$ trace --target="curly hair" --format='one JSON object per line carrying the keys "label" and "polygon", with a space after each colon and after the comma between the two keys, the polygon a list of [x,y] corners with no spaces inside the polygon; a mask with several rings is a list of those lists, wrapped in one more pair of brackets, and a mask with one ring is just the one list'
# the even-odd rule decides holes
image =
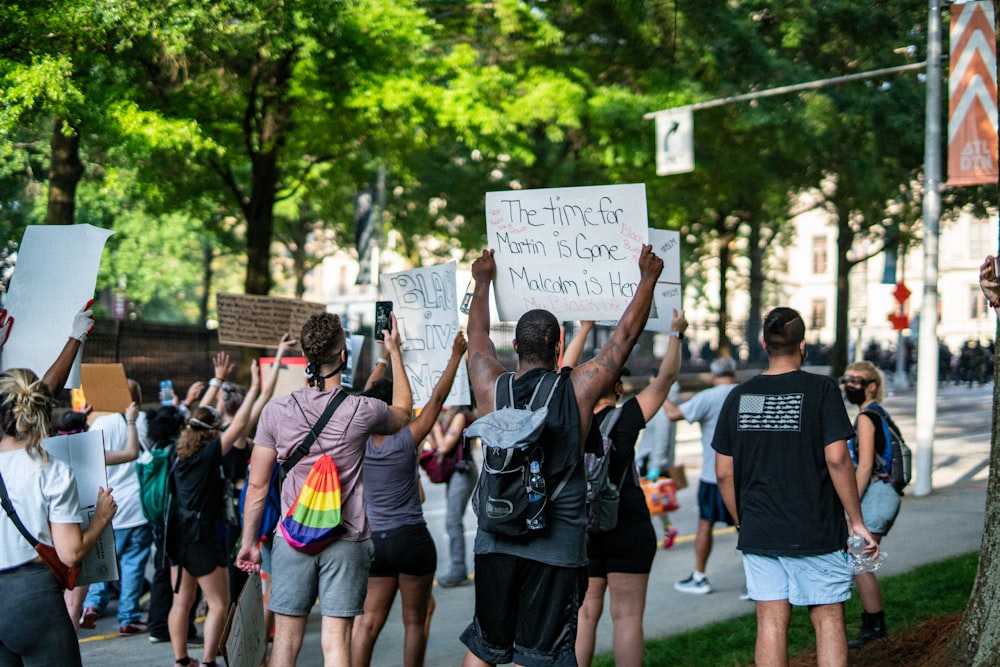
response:
{"label": "curly hair", "polygon": [[176,446],[176,456],[181,459],[186,459],[198,452],[205,444],[211,440],[213,431],[220,426],[220,417],[217,411],[210,406],[198,406],[193,412],[185,427],[181,433]]}
{"label": "curly hair", "polygon": [[346,347],[346,336],[338,314],[324,313],[311,316],[303,326],[299,341],[303,352],[309,362],[317,366],[336,356]]}
{"label": "curly hair", "polygon": [[785,356],[795,353],[805,336],[805,325],[801,316],[796,310],[786,307],[776,307],[769,312],[765,318],[762,326],[764,343],[769,356]]}
{"label": "curly hair", "polygon": [[560,338],[560,329],[559,322],[551,312],[541,309],[536,309],[527,312],[518,320],[515,331],[515,339],[517,346],[517,352],[520,359],[527,362],[541,364],[554,368],[558,358],[557,348]]}
{"label": "curly hair", "polygon": [[23,442],[30,457],[47,460],[47,455],[41,443],[51,430],[54,400],[47,386],[29,369],[17,368],[0,373],[0,427],[5,435],[14,437],[18,442]]}

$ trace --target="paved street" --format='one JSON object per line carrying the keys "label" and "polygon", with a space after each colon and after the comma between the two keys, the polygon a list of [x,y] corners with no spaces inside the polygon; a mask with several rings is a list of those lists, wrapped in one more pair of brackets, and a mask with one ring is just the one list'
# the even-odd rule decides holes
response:
{"label": "paved street", "polygon": [[[895,527],[882,544],[888,557],[882,571],[888,575],[905,572],[920,564],[979,549],[981,539],[989,461],[992,387],[957,387],[950,385],[940,388],[934,453],[933,494],[919,498],[907,495]],[[699,429],[681,422],[678,434],[677,459],[686,465],[691,486],[679,494],[681,509],[672,515],[681,535],[672,549],[658,552],[652,572],[644,626],[647,638],[673,634],[725,618],[753,612],[753,603],[738,600],[744,579],[733,529],[718,531],[707,572],[715,592],[700,597],[676,592],[672,583],[689,575],[693,564],[693,537],[697,516],[695,495],[700,463]],[[110,617],[102,618],[95,631],[80,631],[84,665],[171,665],[173,660],[169,644],[150,645],[146,635],[119,639],[112,609]],[[428,665],[459,665],[465,650],[457,638],[471,618],[474,602],[473,586],[445,589],[435,586],[436,607],[427,654]],[[375,649],[373,665],[400,665],[403,635],[398,600]],[[439,559],[446,553],[443,486],[426,484],[425,516],[436,541]],[[911,447],[915,447],[915,394],[911,391],[888,397],[885,402]],[[313,613],[299,665],[322,665],[319,643],[320,616]],[[598,651],[611,649],[611,622],[606,616],[599,627]],[[470,511],[466,518],[470,550],[476,520]],[[191,656],[201,657],[199,648]]]}

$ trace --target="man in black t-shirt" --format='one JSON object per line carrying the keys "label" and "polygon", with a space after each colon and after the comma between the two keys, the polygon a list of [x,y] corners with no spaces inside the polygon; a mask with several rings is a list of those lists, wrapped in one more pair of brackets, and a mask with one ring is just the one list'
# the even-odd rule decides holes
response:
{"label": "man in black t-shirt", "polygon": [[738,546],[742,551],[748,591],[757,606],[756,665],[787,665],[787,634],[792,605],[808,607],[816,635],[818,663],[822,665],[847,665],[847,642],[842,602],[849,599],[853,571],[843,552],[849,531],[866,541],[866,555],[874,557],[879,551],[863,520],[847,441],[854,433],[837,385],[832,378],[801,371],[805,350],[805,324],[797,311],[779,306],[764,319],[762,344],[770,359],[767,371],[732,390],[724,404],[713,439],[719,488],[740,532]]}

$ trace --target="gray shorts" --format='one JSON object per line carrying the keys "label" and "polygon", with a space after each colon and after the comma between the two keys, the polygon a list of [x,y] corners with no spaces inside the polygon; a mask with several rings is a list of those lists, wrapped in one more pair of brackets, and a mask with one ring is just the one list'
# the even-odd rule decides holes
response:
{"label": "gray shorts", "polygon": [[870,532],[886,536],[892,526],[900,509],[901,499],[891,484],[878,480],[872,480],[869,484],[861,501],[861,507],[864,523]]}
{"label": "gray shorts", "polygon": [[321,615],[331,617],[353,617],[363,614],[369,574],[374,548],[371,539],[356,542],[343,540],[335,541],[317,554],[309,555],[293,549],[280,535],[276,534],[272,554],[272,588],[269,608],[273,613],[298,617],[308,615],[318,597]]}
{"label": "gray shorts", "polygon": [[786,600],[794,606],[810,606],[840,603],[850,599],[853,569],[847,562],[844,552],[837,551],[828,554],[805,556],[773,556],[743,553],[743,560],[747,589],[751,599],[758,601],[771,601]]}

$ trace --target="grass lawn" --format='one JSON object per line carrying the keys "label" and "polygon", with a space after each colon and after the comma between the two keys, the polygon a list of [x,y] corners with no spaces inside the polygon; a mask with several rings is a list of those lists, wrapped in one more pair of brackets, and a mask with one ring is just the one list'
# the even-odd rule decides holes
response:
{"label": "grass lawn", "polygon": [[[964,610],[975,578],[979,553],[973,553],[922,566],[908,573],[880,579],[885,607],[886,621],[890,634],[904,631],[935,615],[956,613]],[[748,614],[688,632],[657,639],[647,639],[645,643],[644,665],[679,667],[714,667],[752,664],[756,629],[754,614]],[[789,655],[794,656],[815,647],[814,634],[805,608],[794,608],[789,633]],[[848,635],[851,639],[857,634],[860,623],[861,606],[856,592],[846,604]],[[595,657],[594,665],[611,667],[615,664],[609,651]]]}

